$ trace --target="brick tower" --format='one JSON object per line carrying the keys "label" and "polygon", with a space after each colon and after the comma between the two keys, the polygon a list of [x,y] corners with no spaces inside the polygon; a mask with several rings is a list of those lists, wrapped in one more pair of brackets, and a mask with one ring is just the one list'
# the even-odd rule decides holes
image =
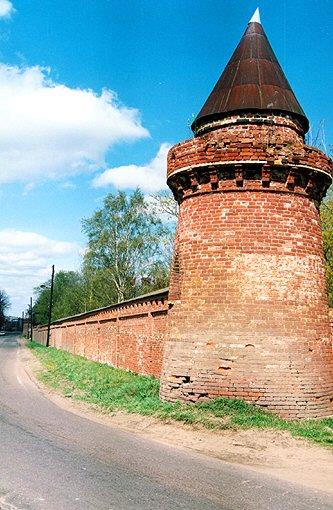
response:
{"label": "brick tower", "polygon": [[333,362],[320,221],[318,207],[331,181],[332,161],[318,149],[304,145],[304,135],[308,129],[308,121],[291,88],[269,44],[256,11],[223,73],[193,124],[194,138],[175,145],[168,154],[168,183],[180,207],[170,287],[170,306],[168,332],[161,383],[161,398],[168,400],[198,401],[219,396],[244,399],[289,418],[318,417],[333,414]]}

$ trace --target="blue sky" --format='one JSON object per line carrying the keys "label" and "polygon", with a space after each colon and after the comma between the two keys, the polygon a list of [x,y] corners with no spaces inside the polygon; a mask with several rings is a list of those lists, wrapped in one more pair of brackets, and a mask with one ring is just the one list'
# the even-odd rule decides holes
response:
{"label": "blue sky", "polygon": [[90,216],[108,192],[141,184],[147,194],[164,187],[165,154],[169,146],[191,136],[189,125],[211,90],[240,39],[255,8],[259,5],[263,26],[296,95],[312,123],[314,138],[322,121],[327,147],[333,143],[333,65],[331,56],[332,44],[333,6],[331,0],[238,1],[234,0],[125,0],[121,2],[114,0],[0,0],[0,288],[5,288],[13,302],[12,313],[22,313],[34,286],[47,278],[52,262],[59,268],[78,268],[80,248],[86,243],[80,227],[81,218]]}

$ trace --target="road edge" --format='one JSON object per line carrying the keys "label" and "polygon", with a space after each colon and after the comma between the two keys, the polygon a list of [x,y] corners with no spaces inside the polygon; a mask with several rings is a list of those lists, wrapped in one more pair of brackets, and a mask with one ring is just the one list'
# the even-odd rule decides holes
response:
{"label": "road edge", "polygon": [[[47,398],[63,410],[107,427],[119,429],[123,432],[140,436],[171,447],[193,452],[244,468],[278,478],[298,485],[332,494],[333,464],[333,457],[329,449],[314,445],[302,439],[294,438],[287,432],[257,430],[252,444],[246,440],[248,431],[211,431],[202,428],[170,422],[164,422],[156,418],[123,412],[111,413],[105,412],[92,404],[74,400],[63,395],[40,381],[36,375],[36,371],[43,369],[41,363],[31,350],[27,347],[25,338],[18,339],[20,355],[19,359],[26,374],[33,385]],[[282,442],[286,441],[285,456],[290,457],[290,449],[287,443],[293,443],[296,448],[314,452],[316,457],[322,458],[323,466],[314,466],[312,462],[290,468],[286,458],[274,459],[275,465],[268,465],[255,455],[259,440],[263,436],[269,440],[273,438],[280,438]],[[207,448],[207,436],[215,439],[215,443],[224,442],[228,439],[230,443],[230,448],[223,451],[219,449],[217,444],[215,448]],[[177,441],[176,437],[181,427],[186,436],[193,436],[193,441]],[[323,473],[322,478],[315,475],[319,472]]]}

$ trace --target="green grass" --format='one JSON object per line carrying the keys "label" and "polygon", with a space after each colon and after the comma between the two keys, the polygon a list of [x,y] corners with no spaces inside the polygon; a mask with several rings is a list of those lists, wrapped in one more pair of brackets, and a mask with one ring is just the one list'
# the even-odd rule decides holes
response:
{"label": "green grass", "polygon": [[28,342],[28,346],[37,356],[41,363],[43,368],[38,375],[40,380],[54,389],[69,397],[94,404],[110,412],[119,410],[149,416],[153,416],[165,420],[174,420],[189,424],[198,425],[211,429],[243,429],[252,428],[288,431],[295,437],[301,437],[326,446],[333,446],[333,418],[316,420],[286,421],[273,414],[261,410],[241,400],[220,398],[207,402],[194,404],[172,403],[162,402],[159,398],[159,382],[156,378],[149,376],[142,376],[126,371],[88,360],[80,356],[75,356],[64,351],[46,347],[34,342]]}

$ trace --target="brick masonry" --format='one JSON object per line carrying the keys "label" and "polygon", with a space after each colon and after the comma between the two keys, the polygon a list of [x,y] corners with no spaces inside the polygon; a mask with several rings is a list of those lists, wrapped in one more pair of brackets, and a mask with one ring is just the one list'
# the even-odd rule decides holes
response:
{"label": "brick masonry", "polygon": [[206,126],[195,138],[178,144],[170,150],[168,158],[168,183],[180,205],[175,252],[170,284],[168,329],[161,383],[161,397],[170,401],[181,400],[194,402],[218,396],[241,398],[289,418],[328,416],[333,413],[333,365],[320,220],[318,206],[331,181],[332,161],[319,150],[305,146],[301,124],[285,115],[240,114],[228,117],[217,125]]}
{"label": "brick masonry", "polygon": [[[299,125],[287,118],[273,116],[267,125],[267,117],[249,117],[249,126],[244,125],[244,116],[238,116],[211,131],[203,133],[204,141],[187,141],[170,150],[169,156],[168,181],[180,205],[180,209],[169,294],[166,290],[113,306],[55,322],[51,329],[51,345],[113,366],[160,377],[163,354],[164,364],[161,379],[161,397],[167,400],[183,400],[193,402],[221,396],[241,398],[289,418],[326,416],[332,413],[333,381],[333,365],[330,320],[328,312],[322,244],[318,205],[330,182],[331,162],[325,155],[304,145]],[[234,152],[225,152],[230,140],[238,140],[244,159]],[[34,329],[34,338],[44,344],[46,339],[46,327]],[[258,144],[266,153],[257,154]],[[271,139],[267,146],[259,141]]]}
{"label": "brick masonry", "polygon": [[[333,361],[331,343],[331,327],[333,320],[328,311],[322,241],[318,205],[331,180],[332,161],[320,152],[304,145],[300,125],[286,116],[239,115],[199,133],[198,137],[171,148],[168,159],[168,182],[180,205],[169,293],[167,289],[112,306],[54,322],[51,329],[51,345],[88,358],[139,373],[161,377],[161,397],[167,400],[200,401],[219,396],[240,398],[276,412],[286,418],[320,417],[332,414],[333,384]],[[45,344],[46,326],[34,329],[34,338]]]}
{"label": "brick masonry", "polygon": [[[56,321],[52,324],[50,345],[90,359],[146,375],[160,376],[164,345],[168,305],[167,298],[169,292],[165,289],[139,298],[98,310]],[[45,345],[47,333],[47,326],[43,326],[34,328],[33,336],[35,340]]]}
{"label": "brick masonry", "polygon": [[[180,207],[169,292],[157,293],[101,310],[58,321],[52,325],[52,344],[84,356],[144,374],[161,376],[161,398],[171,401],[197,402],[219,396],[241,398],[287,418],[315,418],[333,414],[333,361],[331,340],[333,320],[328,309],[321,230],[318,207],[332,181],[333,161],[316,148],[307,146],[304,141],[308,120],[294,95],[272,50],[259,20],[251,20],[229,63],[192,125],[195,137],[175,145],[169,152],[167,181]],[[34,335],[45,342],[45,328],[39,328]]]}

